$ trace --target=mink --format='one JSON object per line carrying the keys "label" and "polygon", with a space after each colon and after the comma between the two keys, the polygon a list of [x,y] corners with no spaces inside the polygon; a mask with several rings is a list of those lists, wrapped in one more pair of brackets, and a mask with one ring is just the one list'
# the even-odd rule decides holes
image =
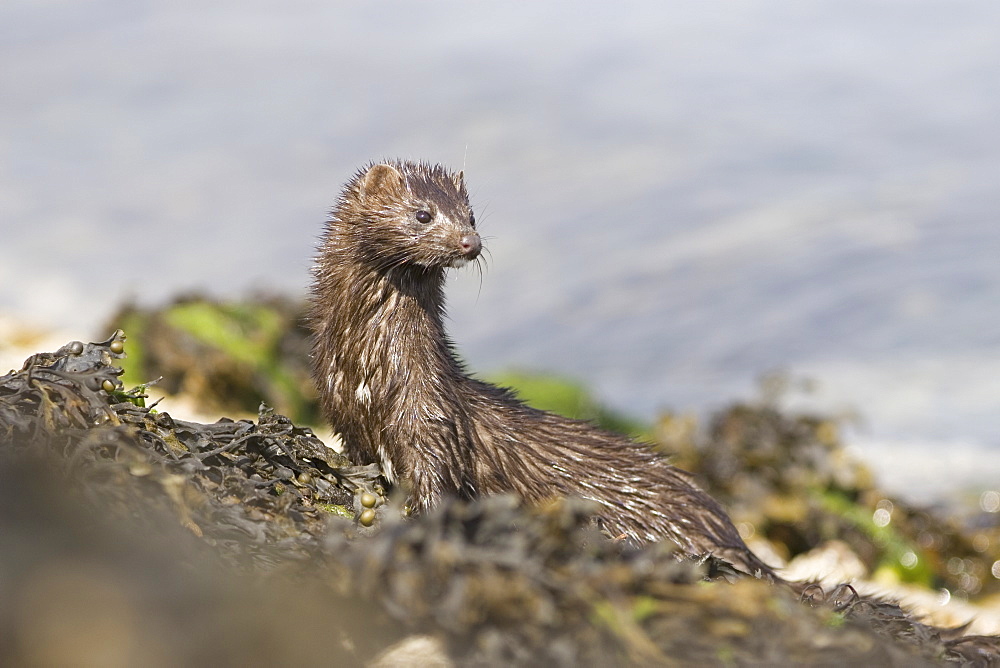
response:
{"label": "mink", "polygon": [[323,409],[349,455],[357,463],[379,463],[387,481],[407,487],[413,511],[427,511],[448,495],[466,499],[498,493],[514,493],[530,504],[566,496],[580,496],[595,503],[596,521],[608,535],[636,544],[668,539],[691,557],[716,556],[748,573],[774,579],[774,572],[747,547],[722,507],[695,484],[692,475],[673,466],[647,444],[524,404],[509,390],[475,379],[465,371],[445,330],[445,271],[478,259],[483,248],[462,172],[452,172],[439,165],[401,161],[371,163],[347,183],[327,223],[315,263],[310,312],[314,337],[312,362]]}

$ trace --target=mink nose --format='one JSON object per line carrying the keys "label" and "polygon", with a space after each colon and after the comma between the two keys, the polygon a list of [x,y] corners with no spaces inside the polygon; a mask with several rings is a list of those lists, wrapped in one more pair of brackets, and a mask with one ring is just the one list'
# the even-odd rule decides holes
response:
{"label": "mink nose", "polygon": [[462,252],[465,257],[472,259],[478,256],[481,251],[482,247],[480,236],[476,232],[463,236],[459,243]]}

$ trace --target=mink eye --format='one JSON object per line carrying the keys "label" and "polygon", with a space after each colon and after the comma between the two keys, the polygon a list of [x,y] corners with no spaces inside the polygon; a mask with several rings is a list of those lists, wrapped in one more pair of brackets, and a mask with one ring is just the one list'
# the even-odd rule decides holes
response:
{"label": "mink eye", "polygon": [[415,213],[415,217],[417,221],[423,224],[429,223],[432,219],[432,215],[428,212],[424,210],[419,210]]}
{"label": "mink eye", "polygon": [[470,226],[474,228],[475,228],[476,224],[475,215],[470,210],[469,220]]}

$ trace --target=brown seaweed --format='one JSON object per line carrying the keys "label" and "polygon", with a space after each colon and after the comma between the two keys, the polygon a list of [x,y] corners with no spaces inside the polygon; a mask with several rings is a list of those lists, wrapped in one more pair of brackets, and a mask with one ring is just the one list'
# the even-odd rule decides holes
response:
{"label": "brown seaweed", "polygon": [[[142,388],[127,392],[117,381],[123,336],[118,333],[103,343],[70,343],[55,353],[35,355],[18,371],[0,378],[0,663],[7,665],[83,660],[108,664],[361,663],[390,648],[389,660],[401,660],[399,641],[416,633],[430,639],[433,659],[445,665],[735,665],[758,664],[997,665],[1000,655],[998,639],[927,626],[893,603],[860,596],[852,588],[786,587],[740,577],[722,564],[681,561],[665,543],[637,549],[606,540],[591,526],[589,506],[573,499],[529,508],[506,496],[446,503],[415,519],[402,519],[392,501],[383,500],[375,467],[353,467],[307,430],[265,408],[255,421],[185,422],[144,405]],[[381,522],[372,530],[331,510],[355,517],[370,505],[361,496],[373,496]]]}

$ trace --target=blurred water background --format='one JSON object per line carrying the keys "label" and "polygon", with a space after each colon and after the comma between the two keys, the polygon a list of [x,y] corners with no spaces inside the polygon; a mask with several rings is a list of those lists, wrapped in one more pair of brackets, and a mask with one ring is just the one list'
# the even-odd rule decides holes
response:
{"label": "blurred water background", "polygon": [[261,1],[5,0],[0,9],[0,315],[88,338],[125,298],[152,305],[189,289],[233,298],[258,289],[304,295],[315,238],[341,184],[363,163],[381,157],[419,158],[464,168],[490,254],[484,277],[466,269],[450,288],[452,337],[476,371],[518,367],[558,372],[584,381],[607,403],[645,419],[666,408],[703,413],[738,398],[753,397],[759,376],[777,370],[814,381],[811,393],[795,392],[787,403],[860,416],[847,436],[890,489],[927,501],[1000,478],[1000,3],[875,0],[539,3]]}

